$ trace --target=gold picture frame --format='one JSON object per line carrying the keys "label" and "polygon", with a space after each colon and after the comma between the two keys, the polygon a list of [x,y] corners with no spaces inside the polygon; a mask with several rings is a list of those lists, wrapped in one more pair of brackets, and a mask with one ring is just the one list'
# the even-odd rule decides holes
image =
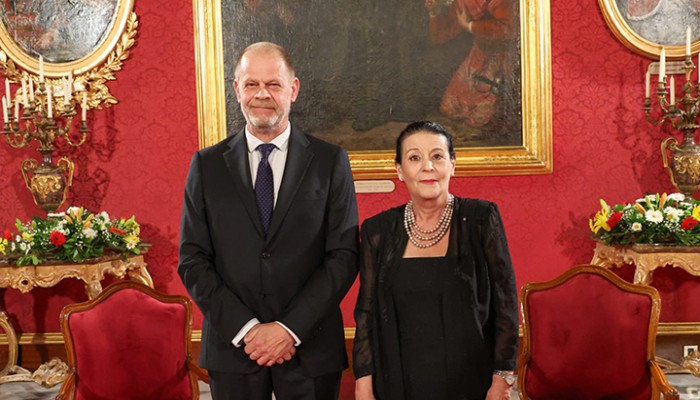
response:
{"label": "gold picture frame", "polygon": [[[550,0],[520,0],[522,115],[522,143],[516,146],[457,148],[457,176],[465,176],[543,174],[551,173],[553,169],[552,153]],[[195,58],[196,62],[199,144],[201,148],[217,143],[226,137],[226,116],[221,1],[193,0],[195,33]],[[395,178],[394,149],[378,149],[369,151],[349,151],[349,157],[355,179]]]}
{"label": "gold picture frame", "polygon": [[[105,84],[108,80],[115,80],[114,73],[121,70],[123,62],[129,55],[129,49],[133,46],[138,25],[136,14],[133,12],[134,0],[101,0],[101,2],[91,3],[78,13],[69,7],[77,7],[79,4],[65,3],[65,15],[70,15],[75,26],[95,26],[100,31],[81,30],[82,36],[91,33],[99,38],[94,46],[83,52],[70,53],[70,48],[62,50],[72,57],[65,60],[44,57],[43,72],[47,80],[53,83],[70,74],[75,77],[74,86],[77,91],[86,91],[88,95],[88,108],[114,105],[118,102],[111,94]],[[23,76],[33,76],[36,82],[40,72],[39,50],[34,54],[29,54],[26,49],[28,45],[24,41],[34,43],[41,41],[39,37],[27,37],[17,32],[29,31],[36,36],[35,30],[43,30],[35,26],[40,18],[37,14],[43,12],[41,8],[47,6],[37,6],[38,10],[14,10],[12,16],[4,7],[0,20],[0,48],[4,54],[0,54],[0,66],[6,78],[18,84]],[[58,15],[51,15],[50,19],[55,24],[45,27],[43,34],[50,37],[58,35],[56,25],[68,31],[67,36],[73,34],[81,38],[78,33],[71,33],[63,24]],[[30,27],[13,27],[13,35],[8,28],[8,23],[14,15],[25,24],[30,23]],[[52,37],[54,43],[59,39]],[[93,18],[89,22],[84,18]],[[95,20],[101,18],[100,24]],[[18,43],[20,38],[24,43]]]}
{"label": "gold picture frame", "polygon": [[[686,25],[679,21],[668,21],[661,24],[666,30],[676,25],[682,31],[674,36],[677,43],[671,44],[664,43],[652,33],[644,33],[633,28],[631,24],[642,23],[631,19],[619,7],[619,3],[628,4],[621,0],[598,0],[600,8],[606,23],[613,34],[622,44],[632,51],[647,58],[659,60],[661,48],[665,48],[667,58],[680,60],[685,57],[685,33]],[[697,53],[700,49],[700,40],[694,40],[691,44],[691,53]],[[694,31],[694,37],[698,37],[700,33],[700,25],[696,25]],[[654,17],[664,19],[662,11],[658,11]],[[693,25],[700,22],[698,19]]]}

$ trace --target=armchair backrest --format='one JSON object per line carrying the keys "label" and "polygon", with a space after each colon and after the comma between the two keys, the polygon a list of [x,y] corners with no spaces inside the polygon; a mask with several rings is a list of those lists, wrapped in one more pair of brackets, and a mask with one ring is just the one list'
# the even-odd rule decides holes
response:
{"label": "armchair backrest", "polygon": [[521,296],[524,325],[524,332],[519,371],[519,389],[524,398],[539,399],[651,399],[653,390],[650,367],[655,357],[655,339],[660,310],[660,300],[657,291],[651,287],[628,283],[607,269],[591,265],[582,265],[571,269],[552,281],[528,284],[522,290]]}
{"label": "armchair backrest", "polygon": [[139,283],[128,281],[113,283],[95,298],[86,302],[65,306],[61,313],[61,326],[67,350],[67,360],[70,375],[66,382],[74,385],[70,397],[79,400],[117,399],[144,400],[166,399],[170,400],[199,398],[196,379],[188,370],[192,324],[192,308],[190,300],[186,296],[164,294]]}

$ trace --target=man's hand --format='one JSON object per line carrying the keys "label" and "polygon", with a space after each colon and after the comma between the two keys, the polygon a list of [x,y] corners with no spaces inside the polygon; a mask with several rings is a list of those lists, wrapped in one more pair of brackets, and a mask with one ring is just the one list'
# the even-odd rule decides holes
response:
{"label": "man's hand", "polygon": [[285,361],[289,361],[296,352],[294,345],[294,339],[283,327],[273,321],[272,323],[259,324],[250,329],[243,339],[245,346],[244,350],[252,360],[257,362],[260,366],[271,366],[276,363],[281,364]]}
{"label": "man's hand", "polygon": [[375,400],[373,392],[372,376],[368,375],[357,379],[355,383],[355,400]]}
{"label": "man's hand", "polygon": [[504,378],[494,374],[492,379],[492,383],[490,388],[487,393],[486,400],[510,400],[512,387],[505,382]]}

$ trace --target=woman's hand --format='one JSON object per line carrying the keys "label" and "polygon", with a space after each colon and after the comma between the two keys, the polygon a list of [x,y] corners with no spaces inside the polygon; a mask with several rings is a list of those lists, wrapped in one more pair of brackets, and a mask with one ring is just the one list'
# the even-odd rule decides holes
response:
{"label": "woman's hand", "polygon": [[373,392],[372,380],[372,376],[368,375],[357,379],[355,385],[355,400],[375,400]]}
{"label": "woman's hand", "polygon": [[457,20],[459,24],[463,29],[469,31],[471,34],[471,18],[465,6],[458,4],[456,8],[457,14]]}
{"label": "woman's hand", "polygon": [[505,379],[497,375],[493,375],[491,387],[487,393],[486,400],[511,400],[511,391],[512,387],[506,383]]}

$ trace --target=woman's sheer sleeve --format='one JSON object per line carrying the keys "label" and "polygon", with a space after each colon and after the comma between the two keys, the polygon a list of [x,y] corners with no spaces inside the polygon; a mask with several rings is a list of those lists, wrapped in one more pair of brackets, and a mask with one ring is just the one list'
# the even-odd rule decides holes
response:
{"label": "woman's sheer sleeve", "polygon": [[376,300],[376,280],[378,265],[376,265],[379,238],[380,234],[374,227],[372,220],[368,220],[362,225],[361,235],[359,267],[360,285],[359,292],[354,312],[356,327],[353,350],[353,370],[356,378],[374,374],[374,365],[372,349],[373,323],[374,304]]}
{"label": "woman's sheer sleeve", "polygon": [[518,341],[518,299],[514,271],[508,247],[505,231],[497,205],[492,202],[489,207],[489,216],[486,222],[484,249],[488,264],[491,295],[491,310],[494,314],[495,323],[494,338],[494,357],[496,370],[512,370],[516,369]]}

